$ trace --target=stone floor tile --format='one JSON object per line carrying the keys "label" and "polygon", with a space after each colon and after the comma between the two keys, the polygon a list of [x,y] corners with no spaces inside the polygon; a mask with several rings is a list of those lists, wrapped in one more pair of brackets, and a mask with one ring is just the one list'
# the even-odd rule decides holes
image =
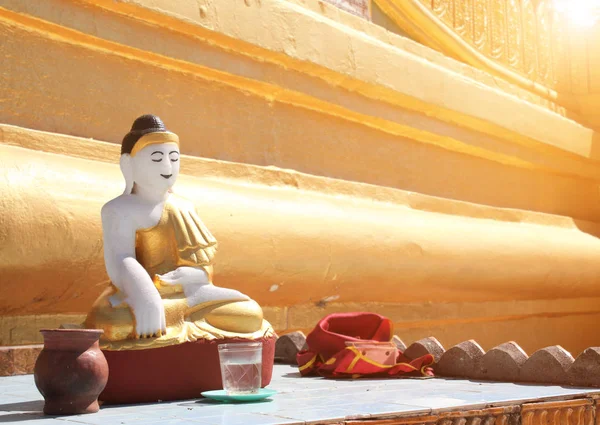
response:
{"label": "stone floor tile", "polygon": [[277,416],[282,409],[282,407],[276,403],[259,403],[237,404],[227,404],[179,409],[170,409],[171,413],[175,414],[177,418],[188,420],[201,421],[206,421],[208,417],[215,421],[217,417],[227,418],[242,415],[258,415],[264,419],[264,417]]}
{"label": "stone floor tile", "polygon": [[[136,405],[132,405],[126,408],[113,408],[109,409],[105,408],[102,408],[94,415],[100,417],[113,417],[124,416],[132,414],[141,414],[148,410],[153,411],[158,410],[151,407],[140,406]],[[80,415],[83,416],[89,416],[87,415]]]}
{"label": "stone floor tile", "polygon": [[[23,382],[12,382],[2,383],[2,385],[0,385],[0,394],[3,394],[11,391],[17,389],[17,390],[21,390],[25,389],[29,391],[32,391],[30,382],[26,382],[22,381]],[[35,391],[37,392],[37,388]]]}
{"label": "stone floor tile", "polygon": [[252,403],[222,403],[205,399],[198,400],[192,403],[184,403],[177,407],[180,411],[179,416],[184,418],[191,417],[200,413],[205,416],[212,416],[224,413],[234,413],[238,414],[245,413],[271,414],[277,412],[281,407],[280,400],[270,398],[263,401]]}
{"label": "stone floor tile", "polygon": [[21,424],[29,425],[33,424],[46,425],[58,425],[62,422],[57,421],[56,418],[52,417],[44,416],[42,412],[14,412],[6,414],[0,416],[0,424],[9,423],[15,425],[23,425]]}
{"label": "stone floor tile", "polygon": [[4,383],[19,382],[24,382],[28,383],[31,382],[33,375],[15,375],[17,376],[13,376],[1,377],[1,381],[4,385]]}
{"label": "stone floor tile", "polygon": [[11,397],[8,396],[0,398],[0,414],[7,412],[38,412],[42,411],[44,404],[44,400],[26,400],[22,398],[18,397]]}
{"label": "stone floor tile", "polygon": [[417,406],[421,408],[429,408],[433,412],[439,412],[458,407],[473,409],[485,407],[485,402],[479,397],[475,398],[461,397],[453,393],[444,395],[429,393],[431,394],[416,395],[408,396],[397,399],[397,404],[406,405]]}
{"label": "stone floor tile", "polygon": [[7,396],[14,397],[31,401],[32,400],[43,400],[43,397],[38,393],[33,393],[27,389],[23,388],[19,389],[14,389],[9,392],[4,393],[3,396]]}
{"label": "stone floor tile", "polygon": [[331,395],[327,397],[303,398],[296,398],[290,397],[283,399],[277,400],[278,407],[286,409],[296,409],[301,410],[309,406],[312,408],[321,408],[334,407],[352,404],[357,397],[336,397]]}
{"label": "stone floor tile", "polygon": [[360,400],[356,400],[353,404],[341,407],[347,412],[346,417],[348,418],[363,417],[376,417],[381,418],[394,417],[408,414],[427,414],[432,410],[428,407],[415,405],[389,403],[387,400],[366,402],[361,402]]}
{"label": "stone floor tile", "polygon": [[348,414],[347,410],[339,407],[331,408],[320,408],[316,409],[311,406],[305,406],[305,409],[287,412],[283,411],[278,412],[276,416],[286,419],[301,421],[310,424],[316,423],[321,424],[334,423],[338,423],[344,419]]}
{"label": "stone floor tile", "polygon": [[304,421],[294,420],[276,416],[256,414],[240,414],[231,413],[218,416],[209,416],[196,419],[200,423],[207,425],[207,424],[216,425],[304,425]]}
{"label": "stone floor tile", "polygon": [[316,409],[311,406],[304,406],[304,409],[292,409],[288,410],[284,409],[278,412],[277,415],[287,418],[305,421],[307,423],[321,423],[324,421],[329,421],[333,422],[346,419],[363,418],[369,418],[373,416],[382,417],[382,418],[401,415],[409,412],[416,414],[424,414],[429,413],[430,409],[413,406],[406,406],[395,404],[390,404],[383,402],[369,402],[365,403],[360,400],[351,400],[348,404],[336,406],[329,408],[318,408]]}
{"label": "stone floor tile", "polygon": [[[202,425],[202,422],[190,420],[176,419],[159,419],[161,420],[147,422],[145,421],[144,420],[143,425]],[[141,422],[140,425],[142,425]]]}
{"label": "stone floor tile", "polygon": [[[93,425],[105,425],[114,424],[116,425],[121,424],[125,425],[130,424],[136,424],[140,425],[152,419],[142,414],[130,413],[130,414],[107,416],[103,416],[95,414],[91,414],[71,416],[64,416],[59,419],[72,425],[75,423]],[[59,425],[58,423],[54,425]]]}

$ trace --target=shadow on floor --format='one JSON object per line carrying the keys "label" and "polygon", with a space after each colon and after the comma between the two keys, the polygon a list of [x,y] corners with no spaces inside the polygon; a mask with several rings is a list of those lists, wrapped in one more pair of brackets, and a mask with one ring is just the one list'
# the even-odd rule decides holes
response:
{"label": "shadow on floor", "polygon": [[273,401],[273,400],[269,398],[261,400],[257,400],[249,402],[247,401],[242,401],[238,402],[234,401],[229,402],[225,402],[204,398],[191,402],[179,404],[179,406],[188,406],[209,405],[216,405],[233,404],[231,405],[240,404],[256,404],[269,403]]}
{"label": "shadow on floor", "polygon": [[36,400],[34,401],[27,401],[15,403],[4,404],[0,404],[0,411],[11,412],[42,412],[44,405],[44,400]]}
{"label": "shadow on floor", "polygon": [[301,378],[301,374],[298,372],[289,372],[291,373],[286,373],[282,375],[281,376],[281,377],[286,378]]}
{"label": "shadow on floor", "polygon": [[[0,404],[0,412],[14,412],[0,416],[0,423],[10,423],[34,420],[39,419],[47,419],[51,417],[43,415],[44,400],[36,400],[34,401],[28,401],[4,404]],[[13,413],[15,412],[24,412],[22,413]]]}
{"label": "shadow on floor", "polygon": [[0,423],[13,423],[25,421],[30,421],[40,419],[46,419],[53,418],[50,416],[46,416],[41,412],[29,412],[25,413],[19,413],[3,415],[0,416]]}

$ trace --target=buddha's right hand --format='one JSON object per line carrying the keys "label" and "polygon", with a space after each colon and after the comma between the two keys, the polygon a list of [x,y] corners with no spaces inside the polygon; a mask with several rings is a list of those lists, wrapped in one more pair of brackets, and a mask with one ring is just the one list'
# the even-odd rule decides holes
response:
{"label": "buddha's right hand", "polygon": [[136,329],[136,338],[144,338],[159,337],[166,334],[166,321],[164,307],[163,303],[157,290],[153,286],[149,289],[136,291],[132,294],[127,296],[126,301],[132,310],[135,319]]}

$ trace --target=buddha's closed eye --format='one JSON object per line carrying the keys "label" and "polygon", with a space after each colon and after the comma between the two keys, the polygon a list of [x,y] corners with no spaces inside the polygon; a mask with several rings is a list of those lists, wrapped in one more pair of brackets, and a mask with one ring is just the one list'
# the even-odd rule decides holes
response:
{"label": "buddha's closed eye", "polygon": [[164,154],[163,153],[159,151],[154,151],[150,156],[152,161],[155,162],[161,162]]}

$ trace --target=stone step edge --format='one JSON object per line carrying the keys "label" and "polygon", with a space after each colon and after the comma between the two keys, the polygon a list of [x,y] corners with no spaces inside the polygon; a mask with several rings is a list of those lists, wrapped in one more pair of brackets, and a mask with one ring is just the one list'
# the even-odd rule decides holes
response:
{"label": "stone step edge", "polygon": [[[397,335],[392,340],[403,354],[411,360],[430,353],[435,360],[433,367],[435,376],[486,381],[517,382],[585,387],[600,387],[600,347],[588,347],[576,359],[566,350],[558,345],[543,348],[534,352],[530,357],[516,342],[511,341],[498,345],[487,352],[474,340],[464,341],[446,350],[435,337],[424,338],[407,346]],[[296,364],[296,354],[307,348],[305,334],[299,331],[282,335],[276,343],[275,358],[278,363]]]}
{"label": "stone step edge", "polygon": [[[543,348],[528,356],[517,343],[510,341],[493,348],[486,353],[476,341],[470,340],[458,344],[446,351],[440,342],[434,337],[423,338],[407,347],[398,336],[394,336],[393,341],[406,357],[413,359],[428,354],[432,354],[436,362],[433,367],[437,376],[467,379],[509,382],[518,382],[589,387],[600,387],[600,347],[588,347],[576,359],[567,351],[558,345]],[[32,374],[38,356],[43,348],[42,344],[33,345],[0,347],[0,376],[7,376]],[[278,338],[275,351],[275,360],[280,363],[296,364],[296,354],[307,348],[305,334],[299,331],[295,331],[284,335]]]}
{"label": "stone step edge", "polygon": [[37,344],[35,345],[11,346],[0,346],[0,376],[9,376],[29,374],[33,373],[35,363],[39,354],[43,348],[43,344]]}

